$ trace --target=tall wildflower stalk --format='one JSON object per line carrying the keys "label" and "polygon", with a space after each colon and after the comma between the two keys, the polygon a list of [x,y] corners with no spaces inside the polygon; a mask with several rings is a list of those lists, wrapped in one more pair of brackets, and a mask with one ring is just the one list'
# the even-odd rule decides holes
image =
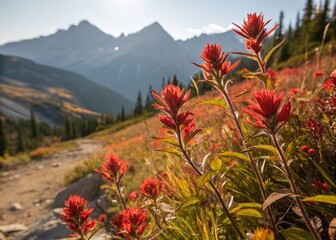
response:
{"label": "tall wildflower stalk", "polygon": [[[187,150],[187,145],[195,136],[199,131],[199,129],[195,129],[195,125],[192,117],[193,113],[189,110],[182,112],[180,110],[182,106],[186,103],[190,95],[190,90],[184,95],[184,89],[182,90],[177,86],[170,84],[161,90],[161,97],[157,92],[153,90],[153,94],[160,104],[155,103],[153,106],[166,114],[165,116],[159,116],[159,120],[163,123],[165,128],[173,133],[177,141],[176,145],[180,152],[182,157],[194,170],[199,176],[203,176],[203,172],[196,164],[191,157]],[[219,191],[214,184],[210,178],[207,181],[214,192],[215,197],[221,206],[224,213],[225,213],[236,232],[242,240],[245,238],[244,235],[240,230],[236,221],[232,216],[229,211]]]}
{"label": "tall wildflower stalk", "polygon": [[250,100],[247,108],[243,109],[250,117],[249,121],[251,125],[261,129],[269,136],[278,153],[285,176],[289,182],[290,188],[292,192],[306,224],[309,230],[315,239],[321,239],[312,224],[309,218],[305,208],[299,196],[300,194],[298,190],[284,154],[277,136],[277,133],[283,125],[283,123],[287,121],[289,117],[291,109],[291,104],[292,103],[288,102],[284,104],[281,103],[283,95],[283,93],[278,94],[273,91],[269,90],[259,90],[252,93],[255,102]]}
{"label": "tall wildflower stalk", "polygon": [[[203,65],[194,64],[202,69],[207,82],[220,92],[227,104],[230,118],[233,120],[237,129],[244,149],[248,149],[249,147],[247,143],[239,121],[236,111],[230,98],[227,89],[227,85],[230,81],[225,81],[225,78],[228,73],[236,68],[239,63],[239,61],[233,64],[229,61],[226,60],[230,54],[222,52],[220,45],[214,44],[210,45],[208,44],[203,50],[200,56],[204,61]],[[246,154],[249,160],[257,180],[263,200],[264,201],[266,200],[267,196],[264,185],[261,175],[253,158],[250,152],[248,151],[244,154]],[[271,224],[271,226],[276,234],[277,229],[274,217],[269,206],[266,210]]]}

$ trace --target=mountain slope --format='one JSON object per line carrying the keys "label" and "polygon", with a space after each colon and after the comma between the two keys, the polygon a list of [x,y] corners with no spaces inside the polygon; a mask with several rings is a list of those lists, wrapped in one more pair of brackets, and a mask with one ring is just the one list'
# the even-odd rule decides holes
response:
{"label": "mountain slope", "polygon": [[222,34],[204,35],[183,41],[175,41],[162,27],[159,23],[155,22],[139,31],[128,36],[122,35],[116,38],[101,31],[87,21],[83,21],[76,26],[73,25],[66,30],[60,30],[53,35],[6,44],[0,47],[1,53],[25,57],[33,60],[39,63],[62,68],[76,72],[100,84],[116,91],[129,99],[134,101],[139,91],[146,94],[151,84],[154,89],[160,89],[162,82],[162,78],[168,78],[176,74],[178,79],[185,83],[189,82],[189,76],[199,70],[190,63],[199,60],[199,54],[206,43],[213,42],[222,43],[224,49],[231,51],[236,50],[242,50],[244,46],[231,31]]}
{"label": "mountain slope", "polygon": [[0,73],[1,86],[0,90],[1,106],[1,112],[12,117],[25,118],[29,117],[29,111],[31,107],[36,111],[36,115],[40,120],[59,125],[62,121],[64,111],[69,111],[79,115],[84,114],[95,115],[102,113],[117,114],[123,106],[127,112],[131,111],[133,104],[117,93],[109,89],[103,87],[75,73],[37,64],[32,61],[22,58],[0,55],[0,62],[1,66]]}

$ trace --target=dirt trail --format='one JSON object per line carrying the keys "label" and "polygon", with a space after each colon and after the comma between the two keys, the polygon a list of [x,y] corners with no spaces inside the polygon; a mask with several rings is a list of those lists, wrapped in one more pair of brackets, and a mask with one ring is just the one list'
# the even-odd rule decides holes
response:
{"label": "dirt trail", "polygon": [[[64,174],[74,168],[78,163],[83,162],[99,150],[100,144],[93,140],[82,139],[75,142],[79,146],[73,150],[67,150],[57,153],[50,157],[36,161],[33,161],[26,165],[14,170],[4,172],[0,172],[0,225],[5,225],[15,223],[25,224],[27,226],[33,223],[39,218],[51,210],[54,198],[63,187]],[[10,210],[12,203],[19,203],[24,209],[15,211]]]}

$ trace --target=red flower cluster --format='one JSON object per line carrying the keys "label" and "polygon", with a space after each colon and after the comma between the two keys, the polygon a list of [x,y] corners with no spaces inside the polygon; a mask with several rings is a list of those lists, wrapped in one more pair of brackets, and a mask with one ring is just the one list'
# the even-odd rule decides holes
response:
{"label": "red flower cluster", "polygon": [[128,195],[128,199],[131,201],[134,201],[138,199],[140,196],[140,192],[137,190],[136,190],[132,192]]}
{"label": "red flower cluster", "polygon": [[317,189],[323,191],[329,191],[330,187],[326,182],[322,182],[318,180],[314,179],[313,178],[313,183],[312,185]]}
{"label": "red flower cluster", "polygon": [[253,52],[257,54],[261,51],[262,47],[262,43],[264,39],[274,31],[278,26],[278,25],[274,26],[271,30],[267,31],[265,27],[271,20],[264,22],[264,17],[262,13],[261,12],[258,16],[255,12],[251,14],[247,14],[247,20],[244,19],[243,25],[242,26],[236,25],[238,24],[232,23],[239,29],[233,29],[233,31],[237,33],[239,35],[245,38],[245,40],[246,48],[252,52]]}
{"label": "red flower cluster", "polygon": [[274,91],[268,90],[258,90],[251,93],[255,101],[248,100],[248,108],[243,108],[242,110],[250,115],[251,119],[248,119],[249,123],[254,126],[258,128],[268,129],[273,132],[277,130],[276,125],[281,122],[285,122],[289,117],[291,109],[291,105],[289,101],[280,108],[283,95],[281,92],[278,96]]}
{"label": "red flower cluster", "polygon": [[322,135],[324,130],[322,125],[314,120],[310,118],[311,119],[308,119],[305,123],[305,125],[308,131],[312,136],[316,138],[320,138]]}
{"label": "red flower cluster", "polygon": [[156,177],[154,178],[146,178],[140,186],[140,190],[143,195],[152,199],[157,199],[161,192],[164,185],[164,184],[158,181],[160,180]]}
{"label": "red flower cluster", "polygon": [[147,225],[146,220],[146,213],[144,210],[137,208],[127,208],[113,217],[111,223],[122,230],[119,234],[125,234],[134,237],[140,237],[143,233]]}
{"label": "red flower cluster", "polygon": [[302,145],[300,148],[302,151],[309,155],[314,155],[315,153],[315,149],[311,148],[310,148],[306,145]]}
{"label": "red flower cluster", "polygon": [[329,79],[327,81],[324,86],[325,89],[329,91],[332,90],[336,90],[336,70],[334,70],[331,74]]}
{"label": "red flower cluster", "polygon": [[320,70],[314,73],[314,77],[319,77],[324,75],[324,74],[323,70]]}
{"label": "red flower cluster", "polygon": [[124,160],[119,160],[119,159],[117,155],[109,154],[111,155],[108,155],[105,161],[102,165],[102,170],[96,169],[93,170],[100,174],[109,181],[119,183],[121,179],[127,171],[128,169],[128,165],[126,161]]}
{"label": "red flower cluster", "polygon": [[71,195],[65,202],[65,206],[63,209],[63,213],[60,214],[62,221],[63,222],[67,223],[67,227],[75,233],[70,236],[78,237],[78,235],[82,239],[87,239],[89,233],[93,231],[93,230],[96,225],[96,221],[89,218],[90,214],[95,210],[93,208],[89,209],[86,209],[88,202],[83,198],[77,195]]}
{"label": "red flower cluster", "polygon": [[277,76],[277,71],[269,69],[267,72],[267,77],[274,83],[275,83]]}
{"label": "red flower cluster", "polygon": [[182,140],[192,135],[195,131],[195,125],[192,117],[193,113],[189,110],[179,113],[180,108],[186,103],[190,96],[190,90],[184,95],[184,89],[181,90],[179,86],[175,86],[170,84],[164,88],[161,92],[161,97],[157,92],[153,90],[152,92],[154,96],[162,105],[155,103],[152,105],[156,108],[166,113],[168,116],[158,116],[159,119],[163,124],[165,128],[172,130],[177,134],[181,134]]}
{"label": "red flower cluster", "polygon": [[200,56],[204,61],[205,62],[201,65],[194,63],[193,64],[202,69],[204,74],[205,78],[209,80],[215,79],[218,80],[222,79],[225,75],[231,71],[236,68],[240,61],[238,61],[235,63],[231,65],[231,61],[226,61],[226,60],[230,54],[230,53],[225,54],[221,49],[221,45],[219,44],[207,44],[204,48],[200,55]]}

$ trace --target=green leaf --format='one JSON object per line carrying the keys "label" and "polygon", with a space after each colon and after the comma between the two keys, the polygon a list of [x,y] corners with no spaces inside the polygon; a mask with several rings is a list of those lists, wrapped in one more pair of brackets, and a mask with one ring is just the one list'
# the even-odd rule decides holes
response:
{"label": "green leaf", "polygon": [[234,213],[238,216],[249,217],[261,218],[263,217],[261,213],[257,210],[253,209],[242,209],[235,212],[237,213]]}
{"label": "green leaf", "polygon": [[179,145],[176,139],[170,138],[166,138],[152,137],[152,138],[157,140],[171,145],[176,146],[178,147]]}
{"label": "green leaf", "polygon": [[320,167],[318,163],[316,163],[313,159],[312,162],[314,165],[320,172],[327,181],[334,187],[336,187],[336,185],[332,180],[330,176]]}
{"label": "green leaf", "polygon": [[314,240],[314,239],[311,234],[307,231],[299,228],[291,228],[284,230],[280,231],[283,236],[287,239],[294,240]]}
{"label": "green leaf", "polygon": [[190,139],[193,139],[198,133],[202,131],[203,130],[199,128],[197,129],[196,129],[191,133],[184,138],[184,144],[186,144],[192,140]]}
{"label": "green leaf", "polygon": [[198,178],[197,183],[199,187],[200,185],[200,187],[204,185],[215,173],[215,171],[212,171],[208,172],[204,174],[200,177]]}
{"label": "green leaf", "polygon": [[251,147],[252,149],[265,150],[270,152],[274,154],[272,155],[278,156],[278,152],[276,148],[270,145],[256,145]]}
{"label": "green leaf", "polygon": [[195,78],[190,77],[193,85],[196,91],[197,96],[199,96],[199,89],[197,84],[195,80],[193,79]]}
{"label": "green leaf", "polygon": [[279,190],[275,192],[271,193],[265,201],[263,205],[263,209],[265,209],[270,205],[280,199],[285,197],[293,195],[289,190],[283,189],[284,190]]}
{"label": "green leaf", "polygon": [[302,201],[306,201],[321,202],[331,204],[336,204],[336,195],[315,195],[317,196],[308,197],[302,200]]}
{"label": "green leaf", "polygon": [[218,154],[218,156],[230,157],[234,157],[244,161],[249,161],[247,156],[241,153],[229,151],[226,152]]}
{"label": "green leaf", "polygon": [[246,78],[253,78],[257,77],[258,78],[262,81],[266,83],[267,81],[267,76],[265,74],[258,72],[247,72],[243,74],[243,77]]}
{"label": "green leaf", "polygon": [[198,203],[200,201],[199,198],[195,197],[192,197],[188,199],[181,204],[177,209],[183,209],[191,205]]}
{"label": "green leaf", "polygon": [[300,136],[302,137],[299,137],[293,140],[288,146],[285,153],[285,157],[287,161],[289,160],[294,151],[295,150],[296,150],[298,145],[301,143],[304,138],[305,137]]}
{"label": "green leaf", "polygon": [[257,59],[257,56],[252,54],[241,52],[232,52],[232,54],[242,55],[243,56],[253,59]]}
{"label": "green leaf", "polygon": [[165,149],[160,149],[155,151],[163,152],[175,155],[176,156],[182,158],[182,156],[180,152],[181,151],[179,151],[175,149],[172,149],[169,148]]}
{"label": "green leaf", "polygon": [[265,57],[263,61],[263,64],[266,65],[269,59],[274,52],[285,42],[286,38],[284,38],[280,43],[271,49]]}
{"label": "green leaf", "polygon": [[262,207],[263,206],[259,203],[240,203],[235,206],[235,207],[230,210],[230,213],[234,213],[239,210],[248,208],[251,209],[261,209]]}
{"label": "green leaf", "polygon": [[208,99],[199,101],[194,104],[195,105],[199,105],[203,104],[212,105],[218,106],[223,108],[227,108],[227,105],[225,101],[221,99],[217,99],[213,98],[215,99]]}
{"label": "green leaf", "polygon": [[211,162],[210,164],[210,168],[214,171],[216,171],[220,169],[221,169],[222,165],[222,161],[218,158],[214,158]]}

